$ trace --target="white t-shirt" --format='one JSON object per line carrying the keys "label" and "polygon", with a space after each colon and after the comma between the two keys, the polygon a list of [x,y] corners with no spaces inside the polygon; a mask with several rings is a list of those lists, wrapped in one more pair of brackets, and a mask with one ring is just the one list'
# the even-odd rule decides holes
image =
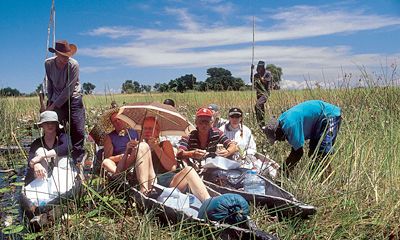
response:
{"label": "white t-shirt", "polygon": [[250,129],[247,126],[243,125],[243,136],[239,136],[241,135],[240,127],[236,129],[233,129],[229,123],[222,125],[219,129],[231,140],[235,141],[240,149],[240,153],[241,151],[245,156],[249,154],[254,155],[256,152],[256,144],[253,136]]}

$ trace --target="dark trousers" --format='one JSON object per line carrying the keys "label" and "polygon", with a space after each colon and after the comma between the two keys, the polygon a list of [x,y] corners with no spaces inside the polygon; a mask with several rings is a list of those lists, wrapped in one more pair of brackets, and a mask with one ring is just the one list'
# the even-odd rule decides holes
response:
{"label": "dark trousers", "polygon": [[265,126],[265,106],[264,106],[268,99],[268,94],[257,94],[257,101],[255,105],[255,110],[257,122],[261,128],[262,127]]}
{"label": "dark trousers", "polygon": [[[329,154],[334,152],[333,151],[333,147],[335,143],[338,132],[340,128],[341,122],[341,116],[337,116],[339,117],[335,117],[326,119],[322,125],[321,132],[316,135],[314,139],[310,139],[309,146],[309,156],[312,156],[314,154],[318,154],[319,157],[324,157]],[[316,151],[318,146],[319,146],[318,151]]]}
{"label": "dark trousers", "polygon": [[66,128],[67,134],[69,134],[71,138],[72,146],[72,152],[71,154],[75,164],[76,163],[81,162],[85,153],[84,147],[85,129],[85,109],[82,100],[82,96],[77,97],[71,97],[69,101],[67,101],[64,105],[59,108],[54,109],[57,113],[60,121],[63,126],[66,126],[66,123],[69,123],[69,129]]}

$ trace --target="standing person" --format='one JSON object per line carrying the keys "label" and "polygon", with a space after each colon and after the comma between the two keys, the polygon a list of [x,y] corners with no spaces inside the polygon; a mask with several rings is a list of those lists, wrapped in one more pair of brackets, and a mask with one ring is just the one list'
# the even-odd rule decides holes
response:
{"label": "standing person", "polygon": [[[309,139],[309,156],[311,156],[315,153],[320,159],[333,152],[333,148],[341,122],[341,109],[338,107],[320,100],[310,100],[299,104],[282,113],[278,119],[273,118],[263,129],[270,143],[273,144],[276,140],[281,141],[287,140],[292,147],[291,151],[285,162],[285,167],[289,172],[298,162],[304,153],[303,148],[305,141]],[[320,143],[318,150],[317,148],[319,143]]]}
{"label": "standing person", "polygon": [[80,164],[83,158],[85,152],[84,148],[85,128],[85,109],[82,100],[81,86],[79,80],[79,63],[71,57],[76,53],[77,49],[76,45],[70,44],[65,40],[60,40],[55,43],[55,48],[49,48],[49,51],[56,54],[56,56],[46,59],[45,64],[47,83],[47,96],[48,100],[46,109],[41,108],[41,111],[48,110],[57,112],[60,121],[65,127],[67,122],[69,123],[69,127],[72,144],[72,157],[75,164]]}
{"label": "standing person", "polygon": [[[201,159],[208,154],[216,155],[224,157],[230,157],[235,154],[238,150],[236,143],[231,141],[225,136],[221,130],[212,126],[213,122],[213,113],[210,109],[206,108],[200,108],[197,112],[195,121],[196,129],[191,132],[188,137],[183,137],[179,143],[179,149],[177,155],[177,159],[186,159],[190,158],[197,159]],[[223,144],[224,148],[223,150],[217,151],[217,144]]]}
{"label": "standing person", "polygon": [[207,107],[212,111],[213,115],[213,127],[218,128],[219,128],[223,125],[227,123],[228,121],[227,119],[221,118],[219,110],[219,106],[216,104],[211,104]]}
{"label": "standing person", "polygon": [[256,69],[257,73],[254,76],[254,86],[256,90],[257,101],[255,105],[255,109],[257,121],[261,128],[266,125],[265,124],[265,103],[267,102],[270,95],[271,88],[272,84],[272,75],[270,71],[266,70],[264,61],[259,61]]}

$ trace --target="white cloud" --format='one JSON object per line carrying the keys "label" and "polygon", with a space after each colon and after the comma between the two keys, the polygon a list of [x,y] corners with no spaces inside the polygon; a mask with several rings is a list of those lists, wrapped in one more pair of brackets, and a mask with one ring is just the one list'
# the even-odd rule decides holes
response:
{"label": "white cloud", "polygon": [[[249,75],[249,69],[251,58],[251,47],[252,35],[251,20],[247,26],[211,26],[204,22],[197,22],[187,9],[165,8],[166,13],[177,17],[180,28],[160,29],[135,29],[113,26],[109,27],[105,26],[90,31],[88,35],[114,38],[135,37],[132,42],[130,38],[125,45],[111,46],[100,46],[96,48],[80,48],[80,54],[113,59],[124,65],[139,67],[148,67],[152,66],[170,68],[206,67],[215,66],[229,66],[234,75],[243,77],[246,81]],[[337,79],[342,70],[346,72],[360,72],[356,65],[375,66],[383,59],[388,58],[389,62],[398,61],[400,53],[389,56],[377,54],[353,54],[351,47],[347,46],[313,47],[309,46],[268,46],[264,43],[278,40],[299,39],[317,36],[348,33],[347,34],[365,30],[371,30],[400,24],[400,18],[367,14],[360,11],[351,12],[335,10],[322,10],[316,7],[302,6],[297,6],[269,15],[276,24],[269,28],[263,27],[261,23],[257,23],[256,32],[256,43],[255,59],[264,59],[269,63],[273,63],[283,68],[285,77],[300,80],[308,79],[312,82],[320,82],[325,76],[325,80]],[[287,86],[295,86],[288,79]]]}
{"label": "white cloud", "polygon": [[199,29],[199,27],[198,23],[193,20],[191,15],[189,13],[188,15],[187,9],[170,8],[166,8],[166,13],[167,13],[171,15],[177,15],[180,20],[180,24],[183,28],[188,30],[195,31]]}
{"label": "white cloud", "polygon": [[131,29],[126,27],[119,27],[113,26],[109,27],[105,26],[106,27],[100,27],[86,33],[87,35],[92,36],[105,36],[114,39],[130,36],[134,35],[135,34],[134,30]]}
{"label": "white cloud", "polygon": [[109,66],[105,67],[101,66],[87,66],[85,67],[80,67],[80,72],[85,73],[94,73],[98,72],[107,71],[115,69],[115,67],[111,67]]}

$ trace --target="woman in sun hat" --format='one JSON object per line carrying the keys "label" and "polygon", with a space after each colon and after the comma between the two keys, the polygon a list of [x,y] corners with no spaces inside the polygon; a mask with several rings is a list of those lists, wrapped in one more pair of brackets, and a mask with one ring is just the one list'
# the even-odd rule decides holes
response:
{"label": "woman in sun hat", "polygon": [[36,124],[37,127],[42,128],[43,136],[37,139],[31,144],[29,152],[27,174],[26,173],[25,183],[28,184],[36,178],[42,179],[47,177],[49,170],[49,162],[53,159],[58,156],[67,156],[69,148],[69,140],[68,135],[64,133],[59,129],[63,127],[59,123],[58,116],[56,112],[52,111],[45,111],[40,114],[40,120]]}
{"label": "woman in sun hat", "polygon": [[126,170],[130,166],[125,164],[127,156],[133,154],[137,154],[134,151],[126,152],[127,148],[131,149],[138,145],[139,136],[136,130],[130,128],[128,124],[118,118],[117,117],[119,108],[115,108],[107,111],[102,116],[99,122],[105,127],[111,124],[112,130],[105,136],[104,141],[104,159],[102,163],[102,167],[108,172],[112,174],[119,173]]}

